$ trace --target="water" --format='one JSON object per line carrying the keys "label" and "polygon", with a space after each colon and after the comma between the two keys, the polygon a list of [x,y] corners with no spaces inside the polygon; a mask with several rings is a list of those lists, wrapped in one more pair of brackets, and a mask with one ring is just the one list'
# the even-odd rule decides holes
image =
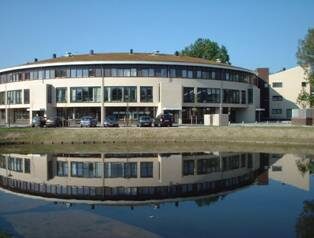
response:
{"label": "water", "polygon": [[314,200],[313,175],[314,161],[310,155],[225,152],[194,152],[192,153],[109,153],[5,154],[0,154],[0,230],[11,237],[294,237],[298,235],[305,237],[314,237]]}

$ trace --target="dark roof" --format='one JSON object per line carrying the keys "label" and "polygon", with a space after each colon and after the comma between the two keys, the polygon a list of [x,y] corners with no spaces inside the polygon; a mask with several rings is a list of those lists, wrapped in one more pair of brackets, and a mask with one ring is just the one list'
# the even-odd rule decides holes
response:
{"label": "dark roof", "polygon": [[186,56],[179,56],[167,54],[142,53],[132,53],[134,54],[126,53],[96,53],[92,54],[88,54],[65,56],[54,58],[28,63],[25,65],[33,65],[47,63],[67,63],[81,61],[85,62],[94,61],[143,61],[152,62],[150,61],[159,62],[170,62],[183,63],[204,64],[227,65],[218,62],[210,61],[205,59]]}

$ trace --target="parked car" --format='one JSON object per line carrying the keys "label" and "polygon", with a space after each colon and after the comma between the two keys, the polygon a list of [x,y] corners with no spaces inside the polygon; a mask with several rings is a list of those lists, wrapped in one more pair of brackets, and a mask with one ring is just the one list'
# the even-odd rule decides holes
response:
{"label": "parked car", "polygon": [[40,116],[35,116],[32,118],[32,122],[31,126],[34,127],[44,127],[45,125],[45,121],[44,117]]}
{"label": "parked car", "polygon": [[112,115],[108,116],[107,116],[104,121],[104,127],[119,127],[119,123],[116,117]]}
{"label": "parked car", "polygon": [[149,116],[140,116],[140,117],[137,123],[137,127],[151,127],[153,123],[153,119]]}
{"label": "parked car", "polygon": [[96,127],[97,125],[97,120],[91,116],[85,116],[81,118],[80,122],[80,126],[83,127]]}
{"label": "parked car", "polygon": [[170,127],[172,126],[174,121],[173,116],[172,114],[162,114],[158,116],[154,119],[154,126],[157,127],[157,126],[160,127],[166,127],[170,126]]}
{"label": "parked car", "polygon": [[62,127],[63,123],[61,118],[57,117],[52,117],[54,118],[47,118],[45,121],[45,126],[48,127]]}

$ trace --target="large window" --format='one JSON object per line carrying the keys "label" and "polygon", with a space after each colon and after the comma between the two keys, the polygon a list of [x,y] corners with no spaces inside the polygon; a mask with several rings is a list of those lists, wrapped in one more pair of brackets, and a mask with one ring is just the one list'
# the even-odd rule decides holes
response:
{"label": "large window", "polygon": [[71,102],[100,102],[101,96],[101,94],[100,87],[76,87],[70,89],[71,97]]}
{"label": "large window", "polygon": [[9,157],[8,164],[8,169],[11,171],[19,172],[23,172],[23,160],[20,158]]}
{"label": "large window", "polygon": [[98,178],[102,176],[102,163],[84,162],[71,162],[71,176],[74,177],[94,178]]}
{"label": "large window", "polygon": [[125,163],[121,162],[110,162],[104,164],[104,177],[107,178],[136,178],[137,176],[137,163],[135,162],[129,162]]}
{"label": "large window", "polygon": [[24,104],[29,104],[30,102],[30,90],[28,89],[24,89]]}
{"label": "large window", "polygon": [[7,100],[8,104],[22,104],[22,90],[14,90],[12,91],[8,91],[7,94]]}
{"label": "large window", "polygon": [[240,92],[239,90],[225,89],[223,91],[223,102],[226,103],[235,104],[239,104],[240,102]]}
{"label": "large window", "polygon": [[197,102],[202,103],[219,103],[220,101],[220,89],[216,88],[197,88]]}
{"label": "large window", "polygon": [[59,103],[66,103],[67,101],[67,88],[56,88],[56,102]]}
{"label": "large window", "polygon": [[141,178],[146,178],[153,177],[153,162],[141,162],[140,165],[140,174]]}
{"label": "large window", "polygon": [[140,87],[140,101],[143,102],[153,102],[153,87]]}
{"label": "large window", "polygon": [[193,87],[184,87],[183,90],[183,102],[186,103],[193,103],[195,102],[195,98],[194,89]]}
{"label": "large window", "polygon": [[241,93],[241,104],[246,104],[246,90],[242,90]]}
{"label": "large window", "polygon": [[192,175],[194,175],[194,171],[195,165],[194,160],[184,160],[183,163],[183,170],[182,172],[183,176]]}
{"label": "large window", "polygon": [[112,87],[110,88],[111,90],[111,101],[116,102],[121,102],[123,98],[123,87]]}
{"label": "large window", "polygon": [[5,92],[0,92],[0,105],[4,105],[5,103]]}
{"label": "large window", "polygon": [[273,82],[272,85],[273,88],[281,88],[283,86],[282,82]]}
{"label": "large window", "polygon": [[50,103],[51,105],[52,101],[52,85],[47,85],[47,103]]}
{"label": "large window", "polygon": [[249,104],[253,104],[253,89],[248,89],[248,102]]}
{"label": "large window", "polygon": [[68,162],[66,161],[57,161],[57,176],[64,177],[68,176]]}
{"label": "large window", "polygon": [[123,96],[124,102],[135,102],[137,101],[136,88],[137,87],[123,87]]}

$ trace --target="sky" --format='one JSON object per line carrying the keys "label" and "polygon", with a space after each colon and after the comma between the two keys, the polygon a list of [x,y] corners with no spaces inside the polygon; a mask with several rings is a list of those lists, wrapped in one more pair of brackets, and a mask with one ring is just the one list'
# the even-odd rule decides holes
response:
{"label": "sky", "polygon": [[0,68],[18,65],[33,61],[34,58],[43,59],[51,58],[53,53],[60,56],[68,52],[75,54],[87,53],[92,49],[96,52],[128,52],[130,48],[137,52],[151,52],[158,50],[162,53],[173,53],[189,45],[199,38],[208,38],[225,46],[228,50],[232,64],[238,66],[250,69],[261,67],[268,67],[272,73],[283,69],[297,66],[296,53],[299,40],[305,36],[309,28],[314,28],[314,0],[167,0],[23,0],[0,0]]}

